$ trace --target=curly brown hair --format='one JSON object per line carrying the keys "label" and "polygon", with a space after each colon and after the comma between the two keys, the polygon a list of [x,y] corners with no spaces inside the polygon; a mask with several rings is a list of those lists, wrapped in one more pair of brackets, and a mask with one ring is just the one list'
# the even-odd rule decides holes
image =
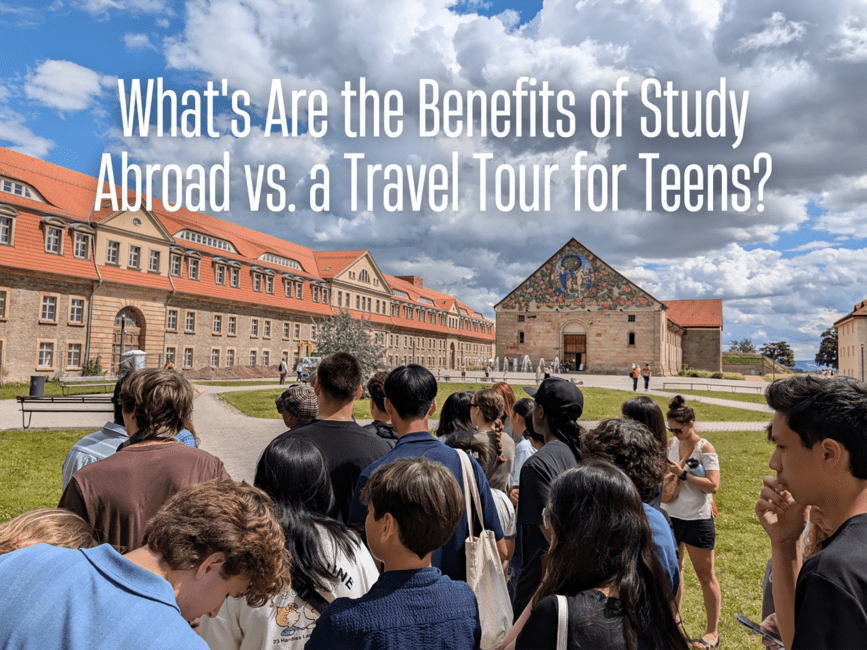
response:
{"label": "curly brown hair", "polygon": [[278,594],[290,583],[291,558],[285,547],[284,533],[273,511],[273,502],[265,492],[244,482],[213,480],[192,486],[173,496],[149,522],[144,535],[144,543],[154,552],[159,553],[171,569],[183,570],[197,567],[212,554],[222,552],[226,557],[220,574],[225,578],[241,575],[250,578],[250,585],[245,594],[247,602],[251,607],[261,606]]}

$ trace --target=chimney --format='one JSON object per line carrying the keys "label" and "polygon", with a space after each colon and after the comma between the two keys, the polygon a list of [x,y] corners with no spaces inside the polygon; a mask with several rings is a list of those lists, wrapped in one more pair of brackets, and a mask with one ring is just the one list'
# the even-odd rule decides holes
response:
{"label": "chimney", "polygon": [[416,276],[410,275],[408,276],[395,276],[399,279],[409,283],[418,288],[423,288],[423,279]]}

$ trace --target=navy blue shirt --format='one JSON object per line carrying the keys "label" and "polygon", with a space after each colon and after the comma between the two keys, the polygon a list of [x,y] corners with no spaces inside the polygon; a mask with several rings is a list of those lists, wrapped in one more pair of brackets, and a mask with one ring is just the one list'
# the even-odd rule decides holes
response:
{"label": "navy blue shirt", "polygon": [[[357,482],[350,507],[348,518],[350,524],[363,524],[367,516],[367,507],[360,502],[360,494],[373,472],[379,467],[401,458],[412,457],[424,457],[443,463],[455,476],[462,491],[464,490],[461,462],[457,450],[443,444],[427,431],[405,434],[399,438],[394,448],[363,470]],[[443,574],[455,580],[466,580],[466,559],[464,546],[468,533],[467,519],[465,515],[460,521],[453,536],[444,547],[434,552],[432,558],[432,565],[440,569]],[[493,530],[498,541],[503,535],[496,508],[487,479],[478,462],[470,456],[471,463],[481,499],[485,529]],[[481,530],[477,517],[474,517],[474,534],[478,534]]]}

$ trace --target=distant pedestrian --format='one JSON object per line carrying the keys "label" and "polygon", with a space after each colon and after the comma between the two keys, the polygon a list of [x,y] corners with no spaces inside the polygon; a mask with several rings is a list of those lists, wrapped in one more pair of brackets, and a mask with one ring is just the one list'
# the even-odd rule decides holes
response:
{"label": "distant pedestrian", "polygon": [[296,367],[296,375],[297,373],[296,381],[298,382],[302,382],[303,380],[303,372],[304,368],[303,364],[299,361]]}
{"label": "distant pedestrian", "polygon": [[286,375],[289,373],[289,369],[286,357],[283,357],[279,365],[279,378],[280,376],[279,382],[282,386],[285,382]]}
{"label": "distant pedestrian", "polygon": [[644,379],[644,390],[648,390],[649,386],[649,382],[652,374],[652,370],[649,364],[645,364],[645,365],[642,371],[642,375]]}
{"label": "distant pedestrian", "polygon": [[465,379],[466,377],[466,367],[467,366],[463,365],[461,367],[461,375],[462,379]]}
{"label": "distant pedestrian", "polygon": [[641,374],[641,372],[637,364],[633,363],[629,375],[632,379],[633,385],[633,392],[637,391],[638,380]]}
{"label": "distant pedestrian", "polygon": [[163,369],[175,371],[175,365],[171,359],[167,359],[165,364]]}

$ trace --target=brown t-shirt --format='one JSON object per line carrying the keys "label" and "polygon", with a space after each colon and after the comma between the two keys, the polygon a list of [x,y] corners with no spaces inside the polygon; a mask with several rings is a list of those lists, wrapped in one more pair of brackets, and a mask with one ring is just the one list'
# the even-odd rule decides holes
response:
{"label": "brown t-shirt", "polygon": [[189,486],[214,479],[229,480],[230,477],[221,461],[211,454],[173,441],[154,444],[138,444],[129,446],[104,459],[85,466],[75,474],[63,493],[59,505],[80,515],[96,529],[104,540],[122,552],[140,548],[145,528],[150,518],[174,495]]}

